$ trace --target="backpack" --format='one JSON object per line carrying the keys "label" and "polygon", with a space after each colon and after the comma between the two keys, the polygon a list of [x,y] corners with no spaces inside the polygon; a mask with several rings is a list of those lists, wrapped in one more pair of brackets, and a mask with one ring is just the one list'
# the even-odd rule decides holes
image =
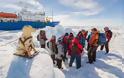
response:
{"label": "backpack", "polygon": [[92,34],[90,33],[87,38],[87,42],[89,42],[90,39]]}
{"label": "backpack", "polygon": [[107,43],[105,42],[107,42],[105,33],[99,33],[99,37],[98,42],[99,45],[103,45]]}
{"label": "backpack", "polygon": [[113,31],[109,30],[110,38],[112,38],[113,33],[111,32]]}
{"label": "backpack", "polygon": [[83,44],[83,48],[85,45],[85,38],[83,37],[81,37],[80,42],[82,46]]}
{"label": "backpack", "polygon": [[72,52],[75,53],[76,53],[78,48],[76,44],[75,43],[72,47]]}

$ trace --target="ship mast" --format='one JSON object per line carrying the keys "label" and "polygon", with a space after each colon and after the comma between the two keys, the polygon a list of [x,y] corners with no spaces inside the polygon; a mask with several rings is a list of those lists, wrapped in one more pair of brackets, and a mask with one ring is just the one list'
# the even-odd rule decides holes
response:
{"label": "ship mast", "polygon": [[53,21],[53,8],[52,10],[52,23]]}

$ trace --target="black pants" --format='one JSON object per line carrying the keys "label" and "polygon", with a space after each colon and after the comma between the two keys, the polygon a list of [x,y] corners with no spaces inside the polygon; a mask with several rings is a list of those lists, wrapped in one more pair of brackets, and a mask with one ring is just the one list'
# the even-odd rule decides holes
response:
{"label": "black pants", "polygon": [[87,44],[87,52],[89,50],[90,46],[91,45]]}
{"label": "black pants", "polygon": [[105,45],[105,47],[106,53],[110,52],[109,51],[109,42],[105,42],[107,43],[104,45],[101,45],[100,51],[101,49],[102,51]]}
{"label": "black pants", "polygon": [[72,54],[70,60],[69,66],[71,67],[75,59],[76,59],[76,67],[77,69],[81,67],[81,55],[76,54]]}
{"label": "black pants", "polygon": [[53,64],[55,64],[55,55],[53,55],[55,54],[51,55],[52,61],[53,59]]}
{"label": "black pants", "polygon": [[92,62],[96,61],[96,51],[98,46],[92,46],[94,47],[89,47],[88,53],[88,57],[89,63],[94,63]]}
{"label": "black pants", "polygon": [[64,46],[64,57],[63,59],[64,63],[67,58],[66,55],[67,54],[67,50],[68,48],[67,47],[69,46],[65,45]]}
{"label": "black pants", "polygon": [[60,70],[62,67],[62,59],[56,59],[57,61],[57,66]]}

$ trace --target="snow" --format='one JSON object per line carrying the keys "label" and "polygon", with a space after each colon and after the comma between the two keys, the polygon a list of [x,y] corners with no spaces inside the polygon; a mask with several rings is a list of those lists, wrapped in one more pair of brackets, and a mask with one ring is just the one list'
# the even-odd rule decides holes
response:
{"label": "snow", "polygon": [[65,77],[64,73],[57,68],[54,68],[55,76],[55,78],[65,78]]}
{"label": "snow", "polygon": [[[53,68],[52,61],[50,57],[51,56],[49,56],[46,54],[45,53],[45,51],[41,50],[45,54],[41,54],[41,53],[36,57],[32,59],[28,59],[20,57],[15,56],[12,61],[7,74],[7,78],[19,78],[17,77],[24,78],[37,78],[35,77],[39,78],[43,77],[44,78],[52,78],[54,77]],[[49,73],[48,71],[49,69]]]}
{"label": "snow", "polygon": [[[98,49],[96,61],[94,64],[88,64],[86,63],[88,59],[87,58],[87,50],[82,57],[82,66],[81,68],[77,70],[75,66],[75,63],[72,67],[68,67],[68,65],[64,65],[64,63],[63,62],[64,69],[59,70],[59,69],[54,66],[50,57],[49,54],[48,50],[42,49],[38,47],[40,46],[36,38],[37,34],[39,33],[40,29],[35,32],[37,33],[33,33],[33,40],[36,46],[38,51],[41,53],[32,59],[28,59],[15,56],[12,54],[15,52],[17,45],[18,39],[22,33],[21,31],[0,31],[0,78],[123,78],[124,76],[124,51],[124,42],[123,44],[124,37],[124,33],[123,29],[114,27],[111,27],[114,34],[114,35],[110,43],[110,53],[105,55],[105,51],[101,51]],[[44,28],[43,30],[47,31],[46,34],[49,40],[52,35],[56,35],[57,37],[57,38],[64,34],[66,32],[74,32],[75,34],[82,28],[71,28],[60,26],[56,26],[55,28],[49,27]],[[85,29],[91,29],[91,27],[82,27]]]}
{"label": "snow", "polygon": [[[17,39],[21,36],[22,32],[20,31],[0,31],[1,32],[0,35],[0,78],[55,78],[57,76],[57,77],[58,78],[63,78],[64,75],[63,74],[61,71],[54,68],[53,63],[50,56],[49,57],[49,52],[47,50],[39,48],[36,48],[40,53],[35,57],[33,59],[29,59],[21,57],[15,56],[13,54],[16,50],[17,45],[18,41]],[[34,41],[36,45],[36,47],[39,47],[38,42],[37,43],[36,38],[34,38]],[[33,33],[34,37],[38,34],[37,33]],[[59,73],[59,76],[55,75],[57,74],[55,73]]]}

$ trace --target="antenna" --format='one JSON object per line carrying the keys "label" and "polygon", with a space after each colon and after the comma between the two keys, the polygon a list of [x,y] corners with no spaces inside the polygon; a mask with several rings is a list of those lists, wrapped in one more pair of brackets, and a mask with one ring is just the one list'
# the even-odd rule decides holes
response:
{"label": "antenna", "polygon": [[53,21],[53,8],[52,10],[52,23]]}

